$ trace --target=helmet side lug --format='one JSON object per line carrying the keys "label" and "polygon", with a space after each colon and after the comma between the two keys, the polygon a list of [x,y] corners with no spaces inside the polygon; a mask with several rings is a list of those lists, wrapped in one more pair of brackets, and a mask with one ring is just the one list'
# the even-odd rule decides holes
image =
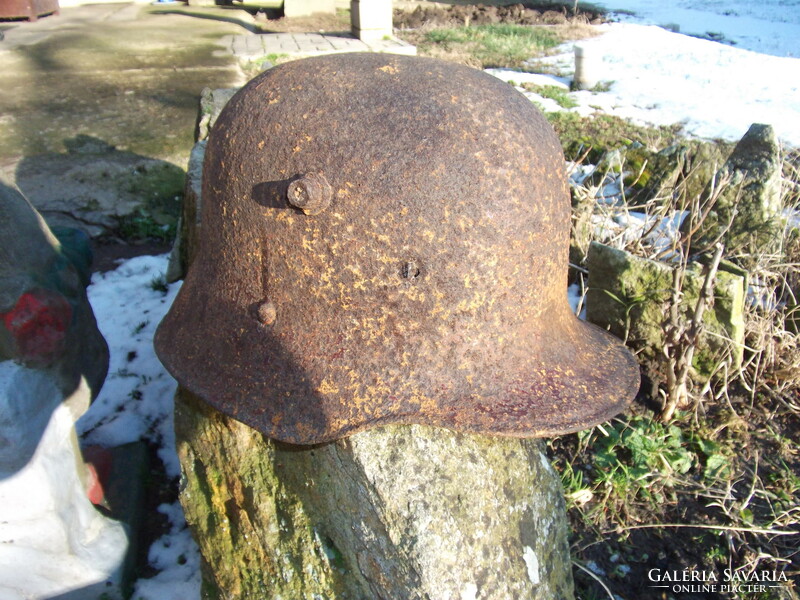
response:
{"label": "helmet side lug", "polygon": [[332,199],[332,189],[326,178],[320,173],[311,172],[302,175],[290,184],[287,191],[287,198],[289,203],[303,211],[307,215],[315,215],[324,212],[330,204]]}

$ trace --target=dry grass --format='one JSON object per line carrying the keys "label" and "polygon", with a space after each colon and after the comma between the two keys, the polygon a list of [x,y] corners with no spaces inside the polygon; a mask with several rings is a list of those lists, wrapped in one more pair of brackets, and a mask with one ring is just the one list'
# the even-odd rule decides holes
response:
{"label": "dry grass", "polygon": [[576,41],[587,39],[598,36],[599,32],[597,28],[591,25],[584,19],[577,17],[569,20],[566,24],[552,26],[556,35],[557,35],[561,42]]}
{"label": "dry grass", "polygon": [[322,32],[334,33],[338,32],[349,33],[351,27],[349,10],[338,10],[336,14],[318,13],[308,17],[276,18],[268,18],[267,13],[259,12],[256,16],[256,21],[260,32],[265,33],[289,33]]}
{"label": "dry grass", "polygon": [[[603,585],[624,597],[648,591],[631,592],[636,577],[643,581],[654,554],[673,568],[721,571],[725,567],[744,573],[765,569],[785,572],[790,579],[800,579],[800,449],[796,441],[800,432],[800,314],[798,307],[800,255],[800,230],[787,228],[778,250],[748,256],[751,286],[756,291],[746,308],[745,360],[739,369],[723,359],[710,380],[685,388],[690,400],[685,412],[676,414],[676,426],[664,427],[653,420],[652,406],[637,405],[632,412],[591,431],[554,440],[551,445],[566,488],[574,534],[573,554],[580,561],[592,561],[604,570]],[[687,241],[676,235],[670,245],[654,244],[653,227],[632,234],[624,227],[604,231],[590,227],[590,237],[647,258],[668,261],[683,270],[688,259]],[[619,173],[641,170],[626,165],[623,152],[619,164],[606,164],[602,172],[572,190],[578,206],[589,206],[594,223],[624,221],[632,209],[623,191],[621,203],[595,202],[603,186],[620,179]],[[647,213],[652,225],[682,209],[701,216],[730,182],[721,182],[710,197],[689,197],[681,187],[668,197],[636,198],[635,211]],[[788,155],[784,167],[784,206],[800,208],[797,153]],[[762,599],[790,599],[798,597],[788,585],[747,596]],[[597,582],[576,572],[580,598],[590,593],[603,594]],[[666,397],[674,383],[666,379],[656,382]],[[620,561],[632,570],[626,576],[615,569]],[[717,594],[713,598],[736,598],[734,594]],[[664,365],[647,373],[665,372]],[[679,326],[687,330],[693,325],[687,321]]]}
{"label": "dry grass", "polygon": [[447,45],[428,42],[427,37],[430,32],[441,28],[434,26],[426,25],[418,29],[399,31],[397,37],[417,47],[418,55],[435,58],[476,68],[482,68],[482,62],[474,53],[473,45],[459,44],[458,46],[451,44]]}
{"label": "dry grass", "polygon": [[559,44],[571,40],[583,39],[597,35],[596,29],[579,16],[563,24],[553,25],[519,26],[501,24],[480,26],[442,27],[428,24],[413,30],[397,31],[398,37],[416,46],[419,55],[432,57],[478,68],[502,67],[509,68],[524,68],[527,61],[546,56]]}

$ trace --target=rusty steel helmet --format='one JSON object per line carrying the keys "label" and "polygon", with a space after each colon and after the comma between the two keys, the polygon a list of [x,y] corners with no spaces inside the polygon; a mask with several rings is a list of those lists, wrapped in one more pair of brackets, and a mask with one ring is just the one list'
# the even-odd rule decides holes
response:
{"label": "rusty steel helmet", "polygon": [[570,208],[563,156],[557,136],[531,102],[507,84],[481,71],[433,59],[361,52],[292,61],[264,72],[239,91],[222,111],[209,138],[204,165],[201,244],[178,297],[156,333],[156,349],[163,363],[185,388],[219,410],[282,442],[309,444],[330,441],[380,424],[411,423],[441,426],[460,431],[523,437],[546,436],[578,430],[608,419],[624,408],[638,388],[638,365],[618,339],[572,315],[566,297]]}

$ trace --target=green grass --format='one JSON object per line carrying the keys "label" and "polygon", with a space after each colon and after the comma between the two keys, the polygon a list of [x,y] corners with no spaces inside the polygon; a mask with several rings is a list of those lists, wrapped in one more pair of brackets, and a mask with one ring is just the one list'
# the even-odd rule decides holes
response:
{"label": "green grass", "polygon": [[546,50],[557,45],[560,41],[557,35],[546,28],[507,24],[485,25],[435,29],[426,33],[425,40],[427,44],[440,47],[445,50],[461,51],[473,55],[483,68],[496,67],[518,67],[527,59],[541,54]]}
{"label": "green grass", "polygon": [[[709,485],[730,475],[729,456],[733,451],[693,430],[685,430],[675,425],[664,424],[643,416],[634,416],[626,419],[616,419],[611,423],[578,433],[578,445],[584,457],[590,457],[589,464],[579,468],[568,462],[558,464],[568,503],[574,508],[589,503],[606,518],[623,523],[639,504],[655,511],[659,505],[672,499],[674,491],[688,477]],[[592,513],[586,513],[590,521],[596,520]]]}
{"label": "green grass", "polygon": [[275,65],[280,63],[285,62],[290,59],[290,55],[285,53],[271,53],[261,58],[257,59],[254,61],[262,64],[267,61]]}
{"label": "green grass", "polygon": [[167,283],[165,274],[161,274],[154,276],[151,280],[149,286],[153,291],[163,293],[161,294],[166,294],[169,288]]}
{"label": "green grass", "polygon": [[165,243],[170,243],[175,237],[177,229],[176,223],[163,223],[150,214],[139,209],[130,214],[119,218],[116,232],[118,236],[127,241],[134,242],[149,240]]}
{"label": "green grass", "polygon": [[567,109],[576,107],[579,104],[570,96],[568,91],[558,86],[552,85],[539,85],[528,82],[521,85],[526,90],[537,94],[545,98],[552,99],[562,107]]}
{"label": "green grass", "polygon": [[589,151],[584,160],[595,165],[607,151],[628,147],[636,143],[652,151],[671,145],[680,139],[682,129],[680,125],[652,127],[635,125],[619,117],[608,115],[599,115],[591,117],[582,117],[576,113],[566,112],[555,112],[545,114],[548,120],[560,138],[567,160],[576,160]]}

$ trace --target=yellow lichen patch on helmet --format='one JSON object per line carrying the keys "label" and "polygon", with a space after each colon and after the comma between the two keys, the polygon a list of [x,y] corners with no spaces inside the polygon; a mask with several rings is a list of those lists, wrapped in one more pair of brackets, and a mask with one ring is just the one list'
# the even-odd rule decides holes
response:
{"label": "yellow lichen patch on helmet", "polygon": [[339,388],[335,385],[326,379],[323,379],[317,387],[316,390],[319,394],[326,395],[331,395],[339,393]]}

